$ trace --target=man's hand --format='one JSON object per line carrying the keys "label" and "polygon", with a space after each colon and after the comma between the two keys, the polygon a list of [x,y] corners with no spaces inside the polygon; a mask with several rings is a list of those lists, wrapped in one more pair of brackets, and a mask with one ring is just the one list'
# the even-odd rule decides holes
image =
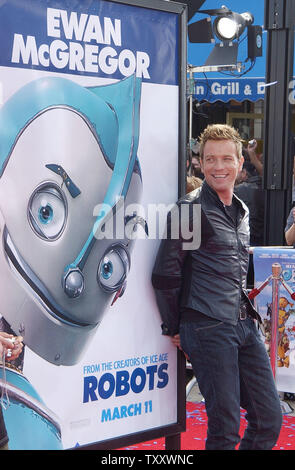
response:
{"label": "man's hand", "polygon": [[[4,332],[0,332],[0,356],[2,357],[4,351],[6,357],[5,357],[7,361],[11,361],[17,358],[20,354],[23,348],[23,342],[22,344],[23,339],[21,336],[17,336],[17,337],[10,334]],[[11,352],[11,354],[8,358],[7,353],[9,349]],[[15,340],[12,344],[11,340],[13,339]]]}
{"label": "man's hand", "polygon": [[184,354],[187,360],[189,360],[189,359],[187,355],[183,350],[181,346],[180,340],[180,336],[181,335],[177,334],[172,337],[171,336],[171,340],[174,346],[178,347]]}
{"label": "man's hand", "polygon": [[259,159],[256,152],[257,148],[257,142],[254,138],[252,142],[251,140],[251,144],[249,143],[247,147],[248,155],[249,153],[250,162],[253,164],[257,171],[260,176],[262,176],[263,172],[263,165],[261,161]]}
{"label": "man's hand", "polygon": [[181,335],[178,334],[174,335],[172,338],[171,336],[171,340],[174,345],[175,346],[181,349],[180,342],[180,336]]}

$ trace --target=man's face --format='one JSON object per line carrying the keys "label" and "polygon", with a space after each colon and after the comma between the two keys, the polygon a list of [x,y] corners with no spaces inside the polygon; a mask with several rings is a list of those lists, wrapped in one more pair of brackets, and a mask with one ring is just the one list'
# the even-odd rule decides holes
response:
{"label": "man's face", "polygon": [[207,182],[211,188],[215,190],[218,195],[221,195],[232,191],[234,187],[235,181],[239,172],[242,168],[244,159],[238,157],[236,146],[234,142],[230,140],[224,140],[220,141],[208,140],[204,147],[203,158],[200,162],[201,164],[201,168]]}

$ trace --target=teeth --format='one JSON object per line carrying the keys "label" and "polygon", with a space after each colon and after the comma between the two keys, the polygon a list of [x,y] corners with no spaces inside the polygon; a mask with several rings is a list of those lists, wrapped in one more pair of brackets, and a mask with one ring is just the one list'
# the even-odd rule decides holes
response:
{"label": "teeth", "polygon": [[214,175],[214,178],[226,178],[227,175]]}

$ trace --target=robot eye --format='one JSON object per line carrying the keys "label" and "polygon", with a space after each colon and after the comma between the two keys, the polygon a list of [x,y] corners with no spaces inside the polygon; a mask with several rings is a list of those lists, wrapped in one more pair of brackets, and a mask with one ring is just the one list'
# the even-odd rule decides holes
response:
{"label": "robot eye", "polygon": [[65,197],[58,186],[53,183],[44,183],[34,191],[30,199],[28,207],[28,217],[31,227],[38,236],[48,241],[55,240],[60,236],[65,226],[67,217],[67,205]]}
{"label": "robot eye", "polygon": [[119,245],[113,245],[104,255],[101,260],[98,269],[97,275],[97,279],[99,284],[105,291],[110,292],[115,292],[121,287],[125,280],[130,267],[129,257],[123,246]]}

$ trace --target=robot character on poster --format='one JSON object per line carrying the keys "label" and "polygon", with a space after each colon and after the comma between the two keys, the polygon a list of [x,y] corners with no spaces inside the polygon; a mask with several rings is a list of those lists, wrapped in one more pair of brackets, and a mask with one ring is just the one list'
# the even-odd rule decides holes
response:
{"label": "robot character on poster", "polygon": [[[126,206],[139,201],[142,184],[140,168],[137,156],[139,121],[140,81],[133,76],[114,84],[86,89],[67,79],[49,77],[36,80],[26,85],[7,101],[1,110],[0,167],[0,221],[1,235],[0,270],[1,274],[0,311],[13,330],[23,336],[25,344],[44,359],[56,365],[71,365],[77,363],[100,323],[104,314],[116,296],[123,294],[130,266],[132,242],[123,235],[123,239],[106,239],[97,236],[108,219],[113,218],[119,201],[124,200]],[[95,209],[99,204],[100,209],[94,218]],[[135,214],[126,216],[129,222]]]}
{"label": "robot character on poster", "polygon": [[[139,202],[142,188],[142,178],[137,153],[139,134],[139,116],[141,81],[133,76],[109,85],[87,88],[67,79],[55,77],[44,77],[30,82],[18,90],[0,109],[0,271],[1,275],[0,300],[1,324],[16,335],[21,335],[25,346],[50,364],[70,366],[80,361],[109,307],[124,293],[131,264],[132,239],[125,230],[116,231],[117,215],[121,210],[124,229],[129,223],[129,234],[135,230],[138,218],[136,212],[128,213],[128,206]],[[61,449],[61,433],[58,419],[48,408],[32,385],[22,373],[23,363],[16,369],[8,365],[0,374],[1,389],[6,395],[4,415],[12,449]],[[39,437],[37,441],[21,430],[34,428]],[[113,228],[108,237],[104,227],[110,227],[110,221]]]}

